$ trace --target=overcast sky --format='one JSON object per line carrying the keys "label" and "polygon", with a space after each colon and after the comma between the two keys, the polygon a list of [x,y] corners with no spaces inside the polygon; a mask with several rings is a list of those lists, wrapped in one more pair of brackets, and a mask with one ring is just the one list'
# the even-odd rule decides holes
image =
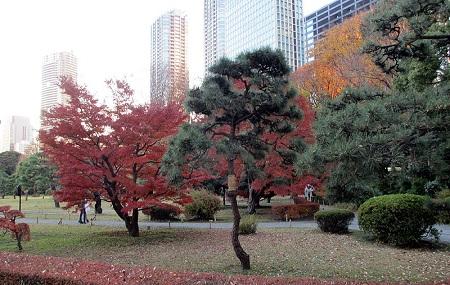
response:
{"label": "overcast sky", "polygon": [[[34,128],[39,126],[41,67],[43,56],[50,53],[67,50],[72,50],[78,59],[79,82],[86,84],[93,93],[100,97],[107,92],[104,88],[104,80],[110,78],[126,78],[136,91],[137,99],[142,102],[148,100],[149,81],[150,25],[159,15],[172,9],[182,9],[188,14],[188,39],[190,75],[191,84],[198,84],[203,74],[203,0],[167,0],[163,1],[149,0],[0,0],[0,118],[12,115],[24,115],[31,118]],[[333,0],[304,0],[305,16]]]}

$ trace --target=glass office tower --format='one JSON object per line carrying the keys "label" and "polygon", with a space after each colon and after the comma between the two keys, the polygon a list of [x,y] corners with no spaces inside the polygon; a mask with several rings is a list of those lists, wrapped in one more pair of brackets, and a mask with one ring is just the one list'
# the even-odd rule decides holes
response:
{"label": "glass office tower", "polygon": [[303,22],[303,11],[302,0],[227,0],[225,6],[225,56],[233,58],[243,52],[252,50],[263,47],[269,47],[282,50],[288,63],[292,70],[296,69],[304,63],[304,45]]}
{"label": "glass office tower", "polygon": [[[313,13],[305,17],[306,43],[306,53],[312,48],[314,47],[314,43],[325,35],[326,31],[332,27],[341,23],[346,19],[353,16],[359,12],[366,11],[370,9],[378,0],[337,0]],[[307,61],[314,60],[306,55]]]}
{"label": "glass office tower", "polygon": [[204,0],[204,45],[205,75],[209,74],[208,73],[208,69],[219,59],[225,56],[225,0]]}

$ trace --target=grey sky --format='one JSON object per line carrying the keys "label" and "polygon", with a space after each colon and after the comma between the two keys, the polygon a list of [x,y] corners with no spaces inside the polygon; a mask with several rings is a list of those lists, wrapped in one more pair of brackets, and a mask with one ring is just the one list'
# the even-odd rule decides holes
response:
{"label": "grey sky", "polygon": [[[167,0],[163,1],[143,0],[1,0],[0,4],[0,84],[0,118],[11,115],[25,115],[31,118],[34,126],[37,127],[39,120],[41,68],[41,62],[44,54],[65,50],[72,50],[79,60],[79,81],[87,85],[92,92],[100,97],[107,92],[103,83],[107,78],[127,78],[136,91],[137,99],[142,102],[148,100],[148,84],[150,25],[159,15],[171,9],[180,9],[187,12],[188,18],[189,60],[191,81],[194,85],[199,82],[203,73],[203,0]],[[305,15],[333,1],[331,0],[304,0]]]}

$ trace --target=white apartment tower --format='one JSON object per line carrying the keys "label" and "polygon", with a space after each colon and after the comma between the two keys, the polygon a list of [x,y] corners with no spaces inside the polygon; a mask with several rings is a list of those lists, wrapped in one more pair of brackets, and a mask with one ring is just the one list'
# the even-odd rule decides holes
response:
{"label": "white apartment tower", "polygon": [[9,151],[15,151],[23,153],[25,148],[32,143],[32,128],[29,117],[17,116],[11,116],[1,121],[1,131],[0,152]]}
{"label": "white apartment tower", "polygon": [[225,56],[225,0],[204,0],[204,51],[205,71],[205,75],[209,74],[208,73],[208,69],[219,59]]}
{"label": "white apartment tower", "polygon": [[58,85],[59,81],[62,76],[71,77],[75,82],[77,79],[77,59],[72,52],[58,52],[45,56],[43,60],[42,71],[41,101],[41,111],[47,111],[51,108],[59,104],[67,104],[67,97],[62,92]]}
{"label": "white apartment tower", "polygon": [[302,0],[227,0],[225,6],[225,53],[227,57],[234,58],[242,52],[249,51],[263,47],[270,47],[273,49],[280,49],[283,53],[288,64],[293,71],[305,63],[304,52],[304,36],[303,5]]}
{"label": "white apartment tower", "polygon": [[183,102],[189,86],[189,77],[187,51],[187,18],[184,12],[173,10],[158,18],[151,26],[151,47],[150,80],[150,98],[152,102],[158,102],[166,104],[171,101]]}

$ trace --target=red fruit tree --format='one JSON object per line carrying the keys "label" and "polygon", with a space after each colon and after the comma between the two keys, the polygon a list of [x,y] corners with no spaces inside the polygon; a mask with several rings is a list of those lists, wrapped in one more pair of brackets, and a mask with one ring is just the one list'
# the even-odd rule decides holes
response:
{"label": "red fruit tree", "polygon": [[99,103],[87,90],[68,79],[62,79],[61,88],[69,98],[69,104],[56,107],[44,115],[43,125],[39,136],[45,152],[58,167],[62,189],[54,194],[60,202],[67,202],[67,207],[78,205],[84,199],[92,199],[95,192],[99,193],[102,198],[111,203],[113,209],[124,222],[128,231],[131,236],[139,236],[138,216],[140,211],[153,205],[160,205],[166,203],[184,203],[188,199],[183,194],[168,186],[163,176],[160,175],[160,163],[170,137],[177,132],[179,126],[186,118],[180,106],[174,103],[164,105],[154,104],[138,105],[133,103],[133,90],[123,81],[107,82],[113,94],[113,103],[111,107]]}

